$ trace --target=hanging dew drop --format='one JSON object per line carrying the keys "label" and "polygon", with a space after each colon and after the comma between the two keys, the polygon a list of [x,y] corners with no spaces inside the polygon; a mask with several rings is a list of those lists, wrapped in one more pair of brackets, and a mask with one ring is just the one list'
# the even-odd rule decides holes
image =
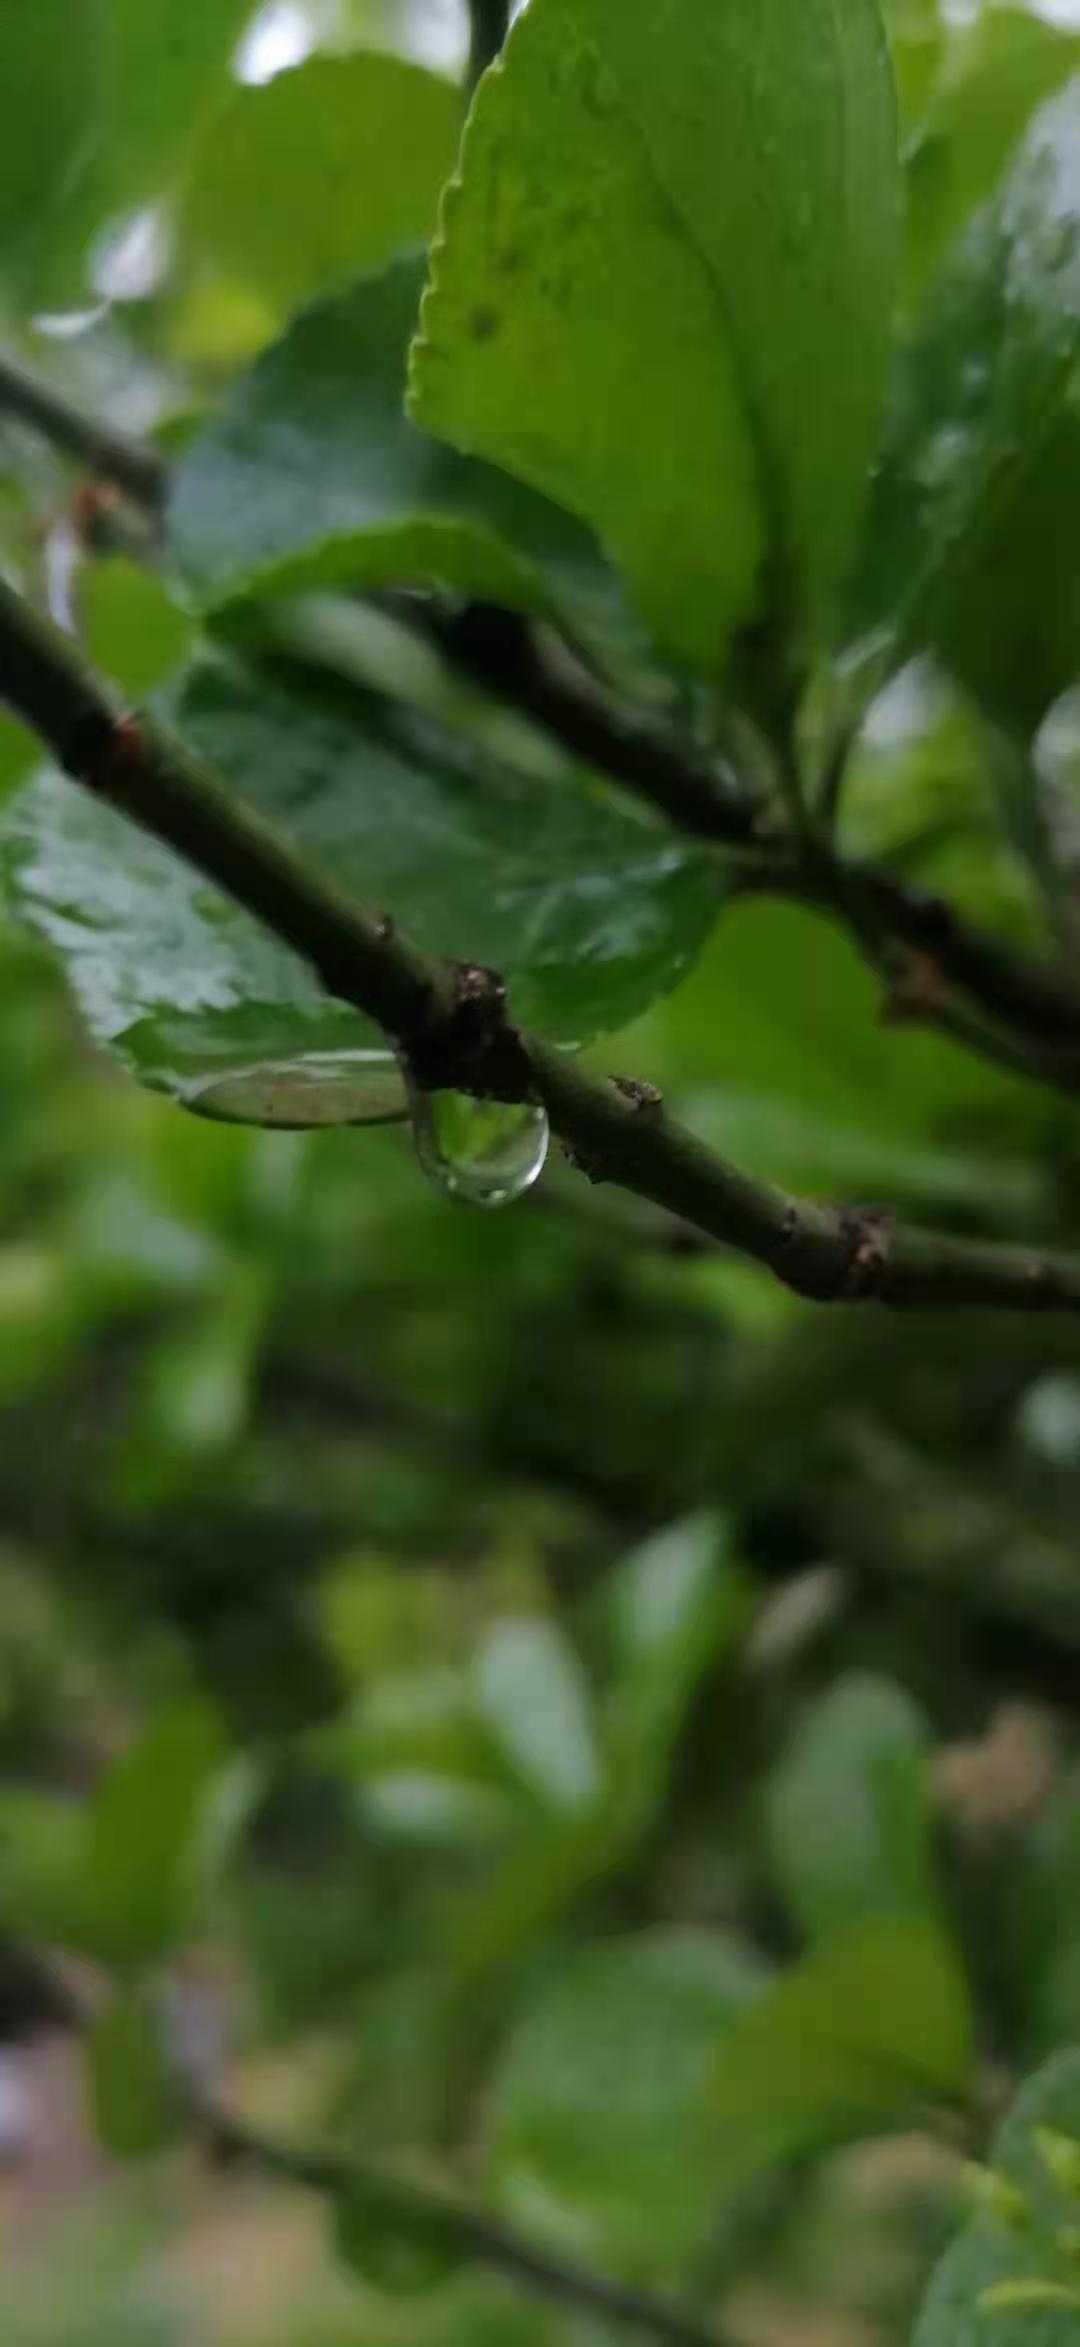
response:
{"label": "hanging dew drop", "polygon": [[428,1091],[412,1088],[412,1125],[417,1157],[424,1170],[452,1200],[493,1209],[521,1198],[539,1178],[546,1160],[549,1137],[547,1113],[538,1103],[508,1103],[478,1099],[450,1090]]}
{"label": "hanging dew drop", "polygon": [[390,1052],[360,1050],[340,1053],[311,1053],[288,1060],[259,1062],[199,1079],[185,1087],[179,1098],[191,1112],[214,1121],[294,1131],[333,1127],[383,1124],[404,1119],[408,1113],[407,1093],[398,1063]]}

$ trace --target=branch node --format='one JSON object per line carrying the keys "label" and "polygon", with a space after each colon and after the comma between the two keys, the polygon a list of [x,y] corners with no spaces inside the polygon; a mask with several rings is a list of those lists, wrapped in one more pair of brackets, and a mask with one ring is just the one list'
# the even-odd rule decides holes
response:
{"label": "branch node", "polygon": [[92,790],[98,790],[116,750],[117,716],[112,712],[101,706],[80,710],[71,725],[65,729],[62,739],[53,740],[58,760],[65,772]]}
{"label": "branch node", "polygon": [[842,1233],[847,1245],[846,1259],[834,1292],[837,1301],[863,1301],[880,1295],[889,1263],[895,1220],[893,1213],[888,1208],[869,1206],[842,1210],[840,1219]]}
{"label": "branch node", "polygon": [[460,1090],[481,1097],[514,1101],[534,1097],[535,1087],[528,1058],[517,1031],[507,1017],[506,985],[498,973],[476,963],[462,962],[452,966],[449,1001],[419,1031],[403,1039],[404,1054],[414,1080],[423,1091]]}
{"label": "branch node", "polygon": [[888,1026],[936,1020],[949,1003],[949,989],[940,963],[931,952],[914,949],[909,952],[902,970],[893,981],[881,1007],[881,1023]]}
{"label": "branch node", "polygon": [[656,1086],[645,1080],[616,1075],[610,1079],[614,1087],[637,1113],[656,1113],[663,1109],[663,1094]]}

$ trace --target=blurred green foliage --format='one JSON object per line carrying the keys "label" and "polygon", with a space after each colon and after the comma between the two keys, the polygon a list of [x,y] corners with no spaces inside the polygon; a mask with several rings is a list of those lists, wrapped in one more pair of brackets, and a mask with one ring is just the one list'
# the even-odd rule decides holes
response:
{"label": "blurred green foliage", "polygon": [[[907,2335],[936,2256],[959,2226],[919,2318],[919,2347],[1071,2337],[1077,2196],[1033,2130],[1079,2137],[1080,1779],[1078,1744],[1080,1367],[1074,1330],[1053,1320],[822,1313],[559,1163],[512,1213],[454,1210],[423,1176],[406,1130],[248,1130],[190,1117],[92,1050],[82,1022],[157,1086],[374,1038],[225,898],[45,772],[20,727],[3,722],[0,767],[13,921],[0,938],[0,2071],[0,2225],[20,2237],[0,2281],[0,2331],[30,2347],[606,2347],[618,2326],[486,2269],[432,2196],[448,2190],[547,2257],[682,2304],[738,2347],[889,2347]],[[883,1027],[876,979],[824,914],[764,898],[423,654],[393,616],[358,599],[391,587],[496,599],[568,632],[608,683],[705,739],[712,690],[678,673],[767,590],[754,458],[724,594],[689,608],[658,478],[678,479],[687,531],[714,529],[677,431],[660,453],[606,429],[628,362],[611,315],[640,305],[641,249],[620,249],[618,303],[590,297],[539,425],[515,376],[473,458],[428,441],[401,406],[426,242],[457,148],[464,16],[418,0],[64,10],[10,0],[0,20],[4,344],[84,405],[157,440],[173,469],[160,553],[22,423],[0,414],[2,569],[77,625],[92,656],[133,698],[150,693],[242,790],[436,947],[493,960],[547,1031],[652,1081],[741,1166],[822,1195],[877,1199],[964,1233],[1080,1243],[1080,1134],[1072,1101],[914,1024]],[[1078,37],[1023,7],[892,0],[906,235],[890,417],[845,622],[851,639],[804,678],[800,740],[811,768],[841,719],[854,735],[836,832],[1020,945],[1076,951],[1077,241]],[[682,193],[663,223],[665,330],[640,317],[643,433],[704,336],[718,384],[753,351],[791,474],[806,615],[849,527],[866,381],[813,445],[786,430],[823,368],[854,275],[871,356],[887,322],[889,227],[856,216],[801,279],[790,172],[812,159],[811,230],[845,174],[831,147],[804,158],[796,100],[780,150],[683,149],[634,44],[648,13],[623,0],[626,68]],[[529,73],[492,85],[468,235],[483,243],[527,132],[545,167],[520,199],[529,226],[594,188],[594,159],[519,40]],[[191,2138],[207,2096],[267,2140],[356,2157],[329,2210]],[[688,219],[736,191],[720,244],[768,203],[776,218],[743,253],[735,325],[704,302]],[[631,583],[660,545],[658,649],[597,540],[616,481]],[[657,222],[653,167],[624,123],[603,183]],[[55,2047],[80,2087],[57,2132],[82,2167],[36,2150]],[[801,104],[826,69],[809,8],[782,66]],[[480,373],[496,357],[471,243],[460,261]],[[536,0],[536,41],[575,19]],[[837,542],[806,550],[824,497]],[[989,2123],[1038,2063],[992,2149]],[[546,107],[570,146],[552,172]]]}

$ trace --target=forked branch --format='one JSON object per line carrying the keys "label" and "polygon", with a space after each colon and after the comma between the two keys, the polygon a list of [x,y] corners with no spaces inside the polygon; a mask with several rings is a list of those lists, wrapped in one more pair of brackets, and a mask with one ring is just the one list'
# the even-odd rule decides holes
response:
{"label": "forked branch", "polygon": [[6,585],[0,582],[0,693],[77,782],[177,851],[307,960],[328,990],[375,1020],[393,1038],[420,1083],[500,1098],[540,1100],[571,1160],[592,1180],[617,1183],[764,1265],[794,1291],[819,1301],[929,1306],[986,1305],[1027,1309],[1080,1309],[1080,1261],[905,1226],[878,1209],[823,1207],[746,1176],[672,1118],[648,1087],[592,1076],[558,1051],[514,1026],[499,977],[474,965],[451,965],[420,952],[381,916],[356,905],[329,876],[308,865],[278,831],[233,796],[218,779],[148,718],[129,714],[71,641]]}

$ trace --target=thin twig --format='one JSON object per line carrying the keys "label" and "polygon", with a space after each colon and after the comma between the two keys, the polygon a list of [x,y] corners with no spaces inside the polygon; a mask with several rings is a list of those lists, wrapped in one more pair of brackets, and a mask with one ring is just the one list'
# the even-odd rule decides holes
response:
{"label": "thin twig", "polygon": [[421,952],[380,916],[357,906],[328,875],[309,866],[285,838],[148,718],[129,715],[68,638],[0,581],[0,693],[81,785],[179,852],[307,960],[328,990],[372,1018],[395,1039],[419,1084],[503,1099],[541,1101],[570,1158],[594,1180],[614,1181],[766,1266],[794,1291],[819,1301],[1080,1310],[1080,1261],[976,1242],[901,1225],[881,1210],[826,1208],[744,1175],[668,1116],[651,1088],[600,1078],[512,1024],[500,979],[474,964],[447,965]]}
{"label": "thin twig", "polygon": [[[411,618],[478,681],[544,726],[575,753],[632,790],[693,836],[739,854],[737,885],[815,905],[845,924],[876,969],[897,945],[928,958],[940,982],[940,1001],[923,1000],[923,1019],[963,1038],[971,1049],[1070,1094],[1080,1090],[1080,992],[1058,971],[963,921],[945,901],[918,891],[880,867],[851,865],[824,851],[808,859],[803,842],[761,835],[759,799],[724,764],[701,760],[653,720],[623,706],[568,656],[565,660],[519,616],[484,607],[457,617],[411,598]],[[162,461],[149,446],[99,427],[11,362],[0,359],[0,407],[19,414],[155,512],[163,501],[168,480]],[[474,14],[474,36],[483,14],[489,35],[507,12],[504,0]],[[977,1017],[966,1021],[961,996]]]}
{"label": "thin twig", "polygon": [[83,415],[50,387],[18,366],[10,357],[0,354],[0,408],[28,423],[71,456],[83,463],[94,475],[122,489],[137,502],[158,511],[164,501],[168,475],[162,458],[144,441],[123,435]]}
{"label": "thin twig", "polygon": [[762,811],[760,803],[724,761],[695,756],[674,732],[649,714],[625,707],[556,640],[542,643],[535,628],[523,614],[476,602],[455,610],[427,598],[397,596],[392,607],[414,630],[424,633],[455,666],[483,688],[542,726],[577,756],[634,791],[689,834],[741,850],[755,841]]}
{"label": "thin twig", "polygon": [[559,2302],[591,2311],[673,2347],[717,2347],[718,2332],[650,2294],[623,2286],[577,2264],[564,2262],[533,2245],[514,2229],[459,2202],[437,2188],[393,2176],[362,2161],[325,2152],[304,2150],[269,2140],[216,2107],[202,2122],[213,2148],[226,2157],[245,2160],[294,2184],[340,2200],[369,2195],[384,2221],[405,2231],[431,2232],[465,2260],[484,2265]]}
{"label": "thin twig", "polygon": [[[686,833],[739,855],[736,883],[742,892],[781,895],[829,913],[844,924],[874,968],[897,945],[932,962],[940,982],[940,1004],[924,1001],[924,1020],[956,1033],[949,992],[966,997],[974,1009],[1014,1032],[1011,1064],[1066,1093],[1080,1090],[1080,992],[1063,973],[962,920],[946,900],[912,887],[883,867],[845,862],[830,851],[825,835],[770,837],[763,831],[761,803],[726,766],[697,758],[656,722],[626,711],[577,666],[543,644],[525,618],[481,605],[454,616],[410,599],[412,621],[476,682],[535,720],[583,759],[643,797]],[[1008,1050],[1008,1037],[981,1041],[978,1025],[971,1025],[965,1039],[981,1055],[1000,1060]]]}

